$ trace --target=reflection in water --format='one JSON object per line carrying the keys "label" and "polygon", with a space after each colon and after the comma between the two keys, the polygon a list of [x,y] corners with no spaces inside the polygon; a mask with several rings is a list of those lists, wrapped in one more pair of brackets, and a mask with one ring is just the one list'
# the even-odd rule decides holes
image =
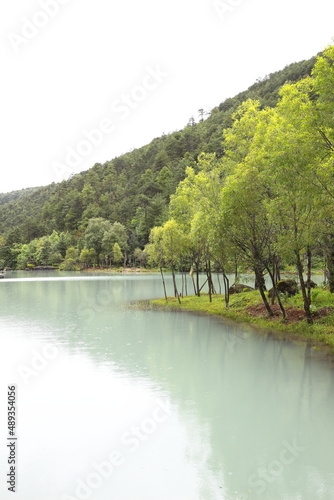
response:
{"label": "reflection in water", "polygon": [[[25,489],[17,495],[18,500],[61,498],[62,493],[74,494],[78,479],[83,480],[115,449],[123,455],[124,463],[89,498],[100,500],[115,498],[122,500],[195,500],[260,498],[264,500],[297,499],[332,499],[334,488],[334,434],[332,428],[334,412],[334,375],[330,364],[313,359],[311,345],[299,346],[276,340],[270,335],[255,335],[249,327],[191,314],[136,310],[127,306],[129,301],[162,295],[159,276],[117,276],[74,280],[42,281],[14,281],[0,284],[0,299],[2,320],[1,363],[20,386],[21,415],[20,430],[22,443],[21,482]],[[47,342],[57,343],[59,355],[25,385],[18,375],[17,366],[30,364],[32,348],[39,352]],[[158,401],[170,405],[171,413],[161,424],[154,420]],[[45,478],[38,483],[40,488],[36,494],[37,475],[41,469]]]}

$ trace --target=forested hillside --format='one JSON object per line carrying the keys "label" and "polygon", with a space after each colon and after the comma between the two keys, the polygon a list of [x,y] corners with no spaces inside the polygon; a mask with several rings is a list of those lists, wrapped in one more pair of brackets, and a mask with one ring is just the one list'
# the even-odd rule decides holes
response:
{"label": "forested hillside", "polygon": [[[211,269],[219,270],[224,279],[226,305],[229,297],[228,274],[239,266],[252,270],[268,316],[274,315],[266,293],[264,274],[270,275],[272,283],[271,300],[277,297],[283,318],[287,318],[280,292],[288,291],[281,288],[280,274],[286,265],[293,266],[297,273],[307,321],[312,323],[315,310],[311,299],[320,291],[312,292],[311,270],[314,258],[319,259],[327,270],[330,292],[334,293],[334,64],[334,46],[327,49],[317,60],[311,75],[297,82],[285,84],[280,91],[277,106],[263,108],[258,100],[249,99],[243,102],[234,114],[232,126],[224,130],[223,137],[224,156],[218,158],[213,154],[200,154],[197,168],[188,167],[185,178],[171,197],[168,220],[162,225],[152,229],[146,250],[151,262],[162,267],[168,266],[173,272],[175,296],[179,297],[174,271],[191,266],[195,275],[194,286],[196,293],[200,294],[198,271],[206,270],[210,298],[214,291]],[[291,282],[290,287],[290,294],[297,294],[297,282]]]}
{"label": "forested hillside", "polygon": [[[138,257],[148,240],[151,228],[164,224],[168,217],[168,206],[171,196],[185,176],[187,166],[198,172],[198,158],[201,153],[215,154],[217,159],[224,158],[226,146],[223,142],[223,131],[232,126],[234,114],[241,103],[248,99],[259,100],[259,108],[274,107],[279,100],[279,90],[285,82],[296,82],[311,74],[316,58],[306,61],[292,64],[280,71],[267,76],[233,98],[228,99],[212,110],[207,118],[201,109],[197,119],[191,118],[184,129],[155,139],[149,144],[103,164],[96,164],[89,170],[60,183],[38,188],[32,188],[0,195],[0,266],[24,267],[29,263],[43,265],[51,264],[58,265],[66,258],[67,263],[79,261],[80,252],[88,246],[96,252],[101,251],[101,256],[92,254],[83,262],[87,264],[112,262],[115,258],[110,248],[117,243],[126,261],[136,251]],[[89,224],[98,218],[109,224],[107,231],[122,228],[122,238],[114,236],[95,246],[88,243]],[[71,253],[66,257],[66,252],[70,247]]]}

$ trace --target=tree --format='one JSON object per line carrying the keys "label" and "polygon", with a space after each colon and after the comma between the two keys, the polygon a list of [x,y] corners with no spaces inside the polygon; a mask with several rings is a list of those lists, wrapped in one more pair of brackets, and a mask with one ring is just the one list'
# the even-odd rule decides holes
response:
{"label": "tree", "polygon": [[118,263],[120,263],[123,259],[124,258],[120,247],[118,243],[116,241],[113,246],[113,262],[117,264]]}
{"label": "tree", "polygon": [[[312,324],[310,284],[311,251],[315,244],[317,231],[321,225],[320,208],[323,204],[323,194],[317,185],[317,172],[322,150],[321,138],[314,128],[314,114],[313,103],[311,98],[312,82],[308,79],[293,85],[286,85],[281,92],[282,98],[275,112],[271,114],[271,120],[266,129],[266,133],[261,139],[266,161],[264,168],[267,178],[271,184],[272,197],[269,208],[271,218],[281,225],[277,244],[279,253],[287,258],[293,259],[297,268],[304,304],[304,308],[308,322]],[[308,278],[306,282],[304,278],[303,253],[308,254],[309,268]]]}
{"label": "tree", "polygon": [[103,240],[105,233],[111,230],[111,223],[105,219],[101,218],[93,218],[89,220],[86,230],[84,240],[87,248],[92,248],[95,250],[97,258],[97,263],[99,266],[100,260],[100,255],[103,249]]}
{"label": "tree", "polygon": [[31,259],[31,249],[30,249],[28,244],[25,244],[21,246],[20,251],[17,257],[17,265],[18,269],[24,269],[26,268],[28,263]]}
{"label": "tree", "polygon": [[228,161],[233,165],[238,165],[246,158],[250,151],[257,128],[260,124],[260,102],[249,99],[240,105],[233,115],[232,114],[233,122],[232,127],[226,129],[223,134],[224,139],[223,143],[226,159]]}
{"label": "tree", "polygon": [[315,122],[317,133],[321,136],[323,149],[322,154],[313,178],[322,191],[326,195],[327,201],[324,205],[322,217],[323,223],[323,235],[322,242],[328,270],[329,284],[331,293],[334,293],[334,224],[333,215],[334,188],[332,170],[334,155],[334,100],[333,96],[334,74],[334,46],[329,46],[317,60],[312,73],[314,88],[314,93],[317,97],[314,103],[316,118]]}
{"label": "tree", "polygon": [[171,219],[166,222],[162,227],[161,242],[162,249],[167,266],[171,269],[172,273],[174,289],[174,294],[177,299],[181,303],[179,294],[176,282],[175,272],[180,263],[181,257],[185,250],[186,244],[186,240],[184,236],[182,229],[175,220]]}
{"label": "tree", "polygon": [[96,259],[96,252],[94,248],[89,248],[91,249],[85,248],[83,248],[80,254],[79,261],[80,263],[84,264],[85,267],[89,267],[93,265],[95,263]]}
{"label": "tree", "polygon": [[162,241],[163,231],[162,227],[153,227],[150,233],[149,242],[145,247],[145,252],[148,256],[148,261],[150,265],[158,265],[161,275],[163,286],[164,294],[166,301],[168,300],[167,295],[166,288],[163,271],[163,268],[165,264],[165,258],[163,246]]}
{"label": "tree", "polygon": [[[191,266],[191,276],[195,270],[196,278],[193,282],[196,295],[200,295],[201,288],[199,280],[199,274],[203,265],[209,274],[207,278],[210,285],[211,279],[209,249],[208,245],[209,229],[215,213],[219,210],[221,188],[224,182],[226,175],[224,163],[216,158],[216,154],[201,154],[198,159],[198,167],[199,171],[196,175],[194,168],[190,167],[186,168],[186,178],[179,185],[175,194],[171,197],[170,210],[170,216],[179,223],[188,239],[187,248],[187,256]],[[211,294],[212,289],[209,286]],[[205,219],[206,223],[202,223]]]}
{"label": "tree", "polygon": [[203,108],[200,108],[198,111],[199,117],[199,121],[201,124],[204,120],[204,118],[205,112]]}
{"label": "tree", "polygon": [[37,243],[37,247],[35,252],[34,257],[38,265],[48,265],[50,261],[51,247],[51,243],[49,239],[49,237],[44,237],[40,239],[39,239]]}
{"label": "tree", "polygon": [[64,262],[60,265],[60,269],[67,271],[73,271],[77,270],[78,256],[78,252],[76,248],[74,247],[69,247],[66,252],[66,256]]}
{"label": "tree", "polygon": [[116,242],[119,245],[120,249],[124,251],[124,256],[126,256],[126,252],[128,248],[127,242],[128,238],[127,232],[125,226],[118,222],[115,222],[104,232],[102,240],[102,251],[105,256],[105,259],[112,259],[113,252],[113,248]]}
{"label": "tree", "polygon": [[145,266],[147,262],[147,253],[143,250],[138,247],[136,248],[135,249],[133,253],[134,261],[135,262],[139,262],[140,266]]}
{"label": "tree", "polygon": [[67,249],[71,244],[71,237],[69,233],[65,233],[63,232],[59,234],[59,241],[57,245],[58,249],[58,250],[63,258],[65,258]]}
{"label": "tree", "polygon": [[265,294],[265,286],[262,272],[268,267],[271,257],[275,234],[275,225],[269,221],[266,204],[266,185],[264,179],[257,170],[242,163],[228,179],[222,193],[221,218],[227,239],[239,250],[246,264],[253,269],[258,289],[269,316],[274,316]]}

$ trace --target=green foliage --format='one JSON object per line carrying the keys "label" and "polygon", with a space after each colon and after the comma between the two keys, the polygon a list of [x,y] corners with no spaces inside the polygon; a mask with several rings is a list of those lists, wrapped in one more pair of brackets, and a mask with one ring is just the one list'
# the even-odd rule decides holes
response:
{"label": "green foliage", "polygon": [[67,233],[61,233],[59,234],[54,230],[51,235],[31,240],[28,244],[22,244],[18,243],[14,244],[8,258],[6,259],[11,267],[19,269],[25,269],[26,267],[30,267],[30,263],[33,267],[36,265],[41,266],[48,265],[57,266],[65,259],[67,248],[71,245],[72,237]]}
{"label": "green foliage", "polygon": [[[206,269],[209,283],[210,264],[212,260],[224,270],[228,269],[232,260],[237,259],[255,272],[256,280],[263,302],[269,315],[273,314],[264,291],[264,271],[269,272],[274,281],[273,273],[277,271],[277,262],[293,263],[297,268],[305,313],[310,324],[316,308],[305,282],[303,263],[306,254],[310,271],[312,251],[326,252],[327,265],[330,272],[330,288],[334,293],[334,179],[332,174],[334,157],[334,100],[332,96],[334,77],[334,46],[326,50],[316,63],[312,75],[294,83],[286,83],[279,92],[279,100],[275,108],[261,108],[261,102],[248,99],[231,115],[233,122],[224,132],[223,148],[225,153],[222,158],[208,154],[199,154],[197,168],[187,167],[185,180],[181,181],[170,203],[170,219],[159,229],[155,228],[152,234],[153,240],[159,235],[156,245],[160,260],[175,269],[184,257],[189,257],[198,274],[200,266]],[[187,242],[180,251],[175,242],[181,242],[181,233]],[[285,315],[282,303],[278,296],[281,312]],[[182,231],[177,237],[171,236],[178,231]],[[170,232],[168,244],[164,240]]]}
{"label": "green foliage", "polygon": [[86,267],[89,267],[95,264],[96,260],[96,252],[94,248],[89,248],[91,249],[85,248],[83,248],[80,254],[79,261],[81,263]]}
{"label": "green foliage", "polygon": [[69,271],[74,271],[78,270],[79,266],[78,265],[78,252],[77,248],[73,247],[69,247],[66,252],[66,254],[64,262],[60,265],[60,269],[62,270]]}
{"label": "green foliage", "polygon": [[121,263],[124,257],[121,250],[120,246],[116,241],[113,246],[113,248],[112,259],[115,264]]}
{"label": "green foliage", "polygon": [[141,249],[138,246],[134,251],[133,253],[134,263],[137,264],[139,263],[140,266],[144,266],[146,265],[148,260],[148,256],[146,251]]}

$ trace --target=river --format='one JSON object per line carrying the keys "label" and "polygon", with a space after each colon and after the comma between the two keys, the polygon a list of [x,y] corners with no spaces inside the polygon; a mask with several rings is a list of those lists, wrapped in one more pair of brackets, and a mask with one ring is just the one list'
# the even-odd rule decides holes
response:
{"label": "river", "polygon": [[[324,359],[307,346],[274,339],[270,334],[257,334],[248,326],[237,325],[220,319],[186,313],[143,310],[128,305],[136,300],[163,296],[159,275],[99,275],[72,273],[11,272],[0,283],[0,359],[1,381],[0,416],[0,498],[20,500],[312,500],[334,500],[334,363]],[[7,386],[15,386],[16,418],[15,441],[7,439]],[[15,454],[15,495],[8,490],[10,449],[12,444]],[[167,276],[167,286],[172,294],[171,279]]]}

